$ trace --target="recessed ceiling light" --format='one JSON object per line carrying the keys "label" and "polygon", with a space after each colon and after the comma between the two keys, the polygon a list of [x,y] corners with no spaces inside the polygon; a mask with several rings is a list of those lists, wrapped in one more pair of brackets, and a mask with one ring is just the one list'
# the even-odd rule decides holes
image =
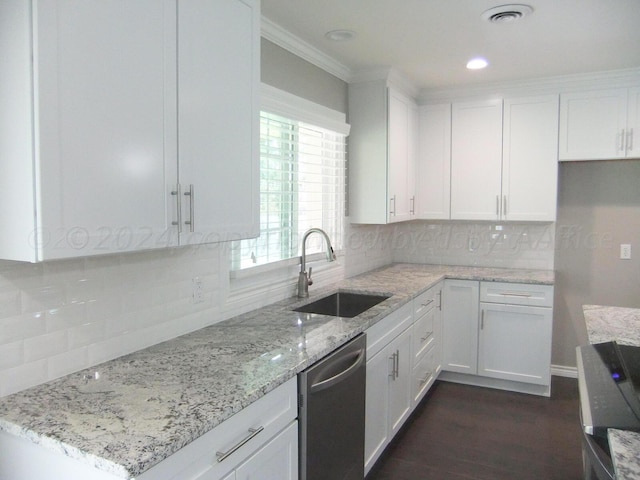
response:
{"label": "recessed ceiling light", "polygon": [[335,41],[348,41],[354,39],[356,36],[356,32],[349,30],[341,29],[333,30],[325,33],[325,37],[330,40]]}
{"label": "recessed ceiling light", "polygon": [[468,62],[466,66],[468,69],[475,70],[482,69],[488,66],[489,62],[485,59],[481,57],[477,57],[472,59]]}
{"label": "recessed ceiling light", "polygon": [[492,23],[511,23],[521,19],[533,12],[533,8],[529,5],[517,4],[509,4],[495,7],[487,10],[480,15],[483,19]]}

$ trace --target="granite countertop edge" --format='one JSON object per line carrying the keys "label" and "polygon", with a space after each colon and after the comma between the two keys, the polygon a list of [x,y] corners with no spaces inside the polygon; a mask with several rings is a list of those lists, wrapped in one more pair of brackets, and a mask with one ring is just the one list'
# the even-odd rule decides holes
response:
{"label": "granite countertop edge", "polygon": [[[327,354],[356,336],[444,279],[453,279],[550,285],[554,284],[554,271],[542,270],[409,264],[393,264],[336,283],[317,290],[307,299],[292,297],[165,342],[0,399],[0,430],[24,438],[49,450],[60,453],[121,478],[136,477],[302,371]],[[192,348],[205,353],[214,336],[221,344],[215,346],[220,352],[215,359],[237,355],[235,370],[242,371],[243,366],[238,364],[246,359],[239,351],[249,350],[245,345],[268,349],[269,353],[290,347],[291,342],[265,341],[263,347],[260,328],[275,318],[287,317],[290,321],[292,309],[337,291],[351,291],[391,295],[384,302],[351,319],[331,317],[321,326],[308,333],[318,336],[311,347],[302,352],[289,351],[282,365],[268,371],[254,383],[242,381],[242,388],[232,385],[230,391],[216,392],[218,409],[205,407],[204,402],[197,405],[199,422],[197,426],[186,422],[188,426],[167,440],[162,441],[144,438],[145,446],[128,457],[116,448],[113,454],[104,453],[110,437],[83,442],[81,433],[76,437],[62,429],[63,422],[55,427],[37,422],[39,404],[44,396],[57,394],[61,389],[68,395],[79,392],[87,397],[109,394],[108,389],[91,391],[91,378],[98,370],[113,374],[112,381],[116,383],[129,364],[152,365],[161,355],[193,355]],[[249,353],[246,358],[260,370],[263,366],[254,354]],[[226,339],[238,340],[238,337],[247,337],[227,349]],[[281,334],[290,335],[291,327],[284,324]],[[19,408],[22,401],[26,401],[33,410]],[[118,385],[128,391],[140,386]],[[211,377],[218,381],[226,381],[227,377]],[[127,406],[114,403],[114,410]],[[171,369],[170,365],[161,365],[165,369]],[[159,387],[151,384],[150,389]],[[54,401],[63,402],[59,397]],[[152,424],[156,419],[148,419]]]}

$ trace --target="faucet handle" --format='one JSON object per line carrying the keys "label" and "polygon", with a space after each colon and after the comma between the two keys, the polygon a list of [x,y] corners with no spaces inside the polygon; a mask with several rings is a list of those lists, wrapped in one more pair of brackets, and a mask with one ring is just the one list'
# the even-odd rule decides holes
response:
{"label": "faucet handle", "polygon": [[309,267],[309,271],[307,277],[308,281],[307,283],[308,285],[312,285],[313,283],[313,281],[311,277],[312,273],[312,267]]}

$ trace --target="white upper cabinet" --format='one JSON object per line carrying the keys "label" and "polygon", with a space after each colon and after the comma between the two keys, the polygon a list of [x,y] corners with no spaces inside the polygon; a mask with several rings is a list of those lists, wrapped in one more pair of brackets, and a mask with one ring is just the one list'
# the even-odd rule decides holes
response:
{"label": "white upper cabinet", "polygon": [[451,219],[459,220],[494,220],[499,219],[501,199],[502,116],[502,99],[463,103],[454,103],[452,107],[451,185]]}
{"label": "white upper cabinet", "polygon": [[451,148],[451,104],[439,104],[435,105],[427,105],[419,107],[418,153],[416,163],[416,213],[418,219],[449,219],[450,215]]}
{"label": "white upper cabinet", "polygon": [[640,114],[638,108],[640,101],[640,88],[618,88],[593,91],[561,94],[560,121],[560,139],[559,160],[595,160],[640,157],[640,148],[634,140],[634,131],[637,135],[640,124]]}
{"label": "white upper cabinet", "polygon": [[[248,234],[249,217],[257,212],[257,103],[259,36],[257,3],[237,1],[223,2],[182,0],[145,0],[130,2],[116,0],[40,1],[3,2],[0,8],[1,54],[6,67],[0,80],[0,101],[6,114],[0,122],[2,173],[0,181],[0,259],[35,261],[129,251],[220,240],[220,236],[180,237],[177,231],[194,218],[206,228],[197,233]],[[211,201],[217,195],[225,197],[225,212]],[[216,17],[216,27],[205,30],[202,22]],[[183,195],[193,183],[195,196]]]}
{"label": "white upper cabinet", "polygon": [[502,162],[502,204],[501,219],[506,220],[531,221],[556,221],[557,180],[558,122],[558,95],[548,95],[544,96],[504,99],[503,157]]}
{"label": "white upper cabinet", "polygon": [[382,224],[408,220],[414,217],[415,207],[414,165],[416,152],[417,108],[413,100],[388,84],[385,80],[349,84],[349,120],[351,127],[349,142],[349,215],[351,223]]}
{"label": "white upper cabinet", "polygon": [[179,92],[178,139],[179,181],[181,188],[181,244],[195,244],[258,236],[259,194],[258,190],[259,86],[259,35],[260,31],[258,9],[254,2],[198,0],[178,0],[178,78]]}
{"label": "white upper cabinet", "polygon": [[545,221],[554,221],[556,216],[558,127],[558,95],[549,95],[465,103],[454,103],[452,109],[451,198],[451,218],[461,220]]}

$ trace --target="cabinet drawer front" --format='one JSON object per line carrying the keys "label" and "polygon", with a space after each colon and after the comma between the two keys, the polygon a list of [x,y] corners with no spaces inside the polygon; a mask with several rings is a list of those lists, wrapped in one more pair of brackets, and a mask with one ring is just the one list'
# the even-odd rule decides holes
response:
{"label": "cabinet drawer front", "polygon": [[421,400],[435,381],[439,372],[438,354],[439,350],[434,344],[426,354],[415,366],[412,371],[412,384],[411,388],[412,402],[414,406]]}
{"label": "cabinet drawer front", "polygon": [[[140,476],[139,480],[187,480],[220,478],[234,468],[283,429],[297,417],[297,378],[294,377],[237,413],[207,433],[198,438]],[[240,446],[223,460],[219,461],[216,454],[229,452]],[[249,436],[251,439],[243,443]]]}
{"label": "cabinet drawer front", "polygon": [[524,284],[512,283],[490,282],[481,282],[480,289],[480,301],[484,302],[508,304],[533,306],[552,307],[554,287],[550,285]]}
{"label": "cabinet drawer front", "polygon": [[417,319],[439,305],[438,301],[439,301],[438,297],[439,289],[435,287],[432,287],[418,296],[413,300],[414,318]]}
{"label": "cabinet drawer front", "polygon": [[434,323],[436,311],[435,309],[431,309],[431,310],[416,320],[413,326],[412,337],[412,348],[413,366],[417,363],[434,343],[435,339],[434,328]]}
{"label": "cabinet drawer front", "polygon": [[408,303],[381,320],[377,323],[366,330],[367,336],[367,358],[371,358],[408,327],[413,323],[413,303]]}

